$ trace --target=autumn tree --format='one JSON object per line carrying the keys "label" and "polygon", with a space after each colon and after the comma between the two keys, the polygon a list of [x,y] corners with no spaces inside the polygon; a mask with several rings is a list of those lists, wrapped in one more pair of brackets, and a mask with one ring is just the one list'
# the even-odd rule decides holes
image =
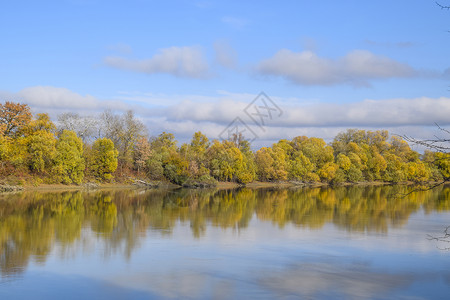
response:
{"label": "autumn tree", "polygon": [[148,176],[152,179],[161,180],[166,179],[171,182],[180,185],[186,182],[189,177],[189,162],[186,156],[186,150],[180,151],[177,146],[177,142],[173,134],[164,132],[159,135],[159,136],[152,139],[150,146],[151,153],[147,162]]}
{"label": "autumn tree", "polygon": [[83,154],[83,144],[81,139],[72,131],[64,130],[61,135],[60,135],[56,145],[56,152],[53,170],[56,181],[67,184],[74,183],[81,184],[84,176],[84,170],[85,166]]}
{"label": "autumn tree", "polygon": [[264,181],[268,181],[276,179],[276,174],[274,166],[273,152],[271,148],[265,147],[263,147],[257,151],[256,152],[255,156],[255,160],[257,167],[257,176],[259,180]]}
{"label": "autumn tree", "polygon": [[166,159],[163,162],[163,176],[171,182],[176,184],[181,185],[188,179],[189,175],[189,163],[179,152],[175,151],[176,152],[170,152]]}
{"label": "autumn tree", "polygon": [[300,149],[294,147],[295,143],[292,141],[282,139],[275,144],[278,150],[283,152],[282,156],[284,159],[284,163],[279,160],[278,164],[282,163],[282,167],[287,173],[287,178],[291,180],[308,182],[313,181],[319,181],[318,175],[314,173],[315,167],[311,162],[303,153]]}
{"label": "autumn tree", "polygon": [[113,178],[113,174],[117,168],[118,164],[118,151],[115,149],[114,144],[110,139],[104,138],[100,138],[93,143],[91,151],[88,160],[89,160],[88,167],[92,175],[96,178],[101,180],[105,180],[109,181]]}
{"label": "autumn tree", "polygon": [[278,181],[287,179],[286,162],[286,156],[284,150],[280,147],[274,143],[273,147],[264,147],[257,151],[255,155],[255,160],[257,167],[257,174],[259,179],[265,181]]}
{"label": "autumn tree", "polygon": [[336,159],[336,164],[340,167],[337,171],[337,181],[342,181],[357,182],[365,180],[369,181],[380,180],[384,180],[384,175],[388,166],[385,156],[390,147],[388,140],[388,131],[370,131],[350,129],[345,132],[339,133],[331,144],[333,148]]}
{"label": "autumn tree", "polygon": [[295,153],[289,158],[288,165],[288,176],[290,179],[302,181],[307,182],[312,182],[319,181],[318,175],[314,173],[315,169],[315,165],[300,151]]}
{"label": "autumn tree", "polygon": [[54,134],[56,127],[47,114],[38,114],[36,119],[31,121],[23,130],[26,134],[26,137],[24,138],[28,153],[28,165],[31,170],[38,173],[42,173],[50,171],[56,151],[56,138]]}
{"label": "autumn tree", "polygon": [[216,179],[220,181],[233,181],[241,183],[246,183],[252,180],[252,175],[248,172],[246,162],[244,156],[239,148],[233,142],[224,140],[222,142],[215,140],[207,151],[208,163],[208,167],[211,171],[211,175]]}
{"label": "autumn tree", "polygon": [[241,152],[243,156],[243,163],[245,168],[243,172],[242,171],[239,177],[240,182],[245,183],[251,182],[255,180],[256,178],[256,172],[257,168],[255,160],[255,155],[253,151],[251,150],[250,146],[250,142],[247,140],[243,140],[239,142],[238,147]]}
{"label": "autumn tree", "polygon": [[134,152],[133,150],[134,160],[135,166],[138,172],[139,175],[141,171],[146,170],[146,164],[151,155],[151,151],[150,144],[147,138],[145,137],[141,137],[136,143],[134,146]]}
{"label": "autumn tree", "polygon": [[32,117],[29,106],[27,104],[23,104],[6,101],[4,105],[0,103],[0,129],[2,134],[6,136],[13,137],[17,135],[23,127],[27,126],[30,121],[31,121]]}
{"label": "autumn tree", "polygon": [[180,155],[184,157],[188,162],[189,166],[189,176],[194,179],[204,176],[209,175],[209,170],[207,167],[207,162],[206,153],[210,145],[209,139],[199,131],[195,132],[189,144],[184,144],[179,148]]}
{"label": "autumn tree", "polygon": [[[307,170],[298,173],[303,174],[308,170],[306,176],[311,181],[318,181],[321,179],[325,181],[331,181],[335,174],[337,167],[333,162],[334,160],[333,151],[332,147],[327,145],[323,139],[311,137],[300,136],[294,138],[291,142],[293,150],[293,158],[296,158],[297,155],[301,157],[304,165],[307,166]],[[301,167],[298,161],[296,166]]]}
{"label": "autumn tree", "polygon": [[205,162],[205,156],[206,152],[210,145],[209,139],[203,134],[199,131],[195,132],[193,136],[189,145],[189,151],[190,155],[196,162],[200,164],[204,164]]}

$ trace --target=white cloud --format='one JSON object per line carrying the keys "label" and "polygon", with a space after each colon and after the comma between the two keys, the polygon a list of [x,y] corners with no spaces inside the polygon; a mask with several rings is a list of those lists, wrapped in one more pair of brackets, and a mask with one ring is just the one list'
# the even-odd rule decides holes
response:
{"label": "white cloud", "polygon": [[172,47],[161,49],[152,58],[139,60],[137,59],[131,59],[115,56],[109,56],[104,59],[104,63],[109,66],[120,69],[150,74],[155,74],[162,73],[184,78],[206,78],[210,76],[209,71],[209,66],[204,57],[203,53],[199,47]]}
{"label": "white cloud", "polygon": [[312,51],[294,52],[287,49],[282,49],[276,53],[273,57],[262,61],[257,65],[256,69],[260,74],[278,76],[283,77],[297,84],[304,85],[325,85],[348,84],[356,86],[365,86],[369,85],[369,81],[375,79],[400,78],[406,78],[415,76],[419,73],[408,65],[383,56],[379,56],[364,50],[355,50],[340,58],[336,59],[332,59],[320,57]]}

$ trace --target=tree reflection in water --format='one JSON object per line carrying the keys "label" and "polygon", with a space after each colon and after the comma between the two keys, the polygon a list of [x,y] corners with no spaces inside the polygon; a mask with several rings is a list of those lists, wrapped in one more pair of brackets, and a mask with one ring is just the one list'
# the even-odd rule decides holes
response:
{"label": "tree reflection in water", "polygon": [[0,196],[0,270],[3,277],[23,272],[31,260],[37,263],[45,263],[50,252],[57,244],[61,255],[68,255],[74,243],[83,242],[89,238],[83,237],[85,231],[104,242],[105,257],[114,253],[121,253],[128,259],[149,231],[158,232],[162,235],[170,235],[178,222],[189,223],[194,237],[200,239],[205,233],[208,226],[241,230],[246,228],[254,215],[261,221],[269,221],[281,228],[288,224],[317,230],[329,222],[341,229],[349,231],[386,233],[390,226],[395,227],[404,225],[411,214],[422,208],[425,213],[450,210],[450,186],[444,186],[431,190],[414,192],[402,198],[395,195],[406,194],[412,188],[403,186],[365,187],[351,187],[299,189],[276,189],[194,190],[187,189],[173,190],[123,190],[84,192],[79,191],[42,193],[34,192],[26,192],[14,194],[4,194]]}

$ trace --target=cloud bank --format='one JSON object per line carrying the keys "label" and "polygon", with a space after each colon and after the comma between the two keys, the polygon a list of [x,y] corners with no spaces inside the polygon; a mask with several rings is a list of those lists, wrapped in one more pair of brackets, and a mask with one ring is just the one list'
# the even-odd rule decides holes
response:
{"label": "cloud bank", "polygon": [[[283,111],[283,116],[269,122],[271,126],[295,127],[314,126],[347,126],[352,127],[363,126],[393,126],[430,125],[437,123],[444,125],[450,124],[450,98],[445,97],[435,98],[422,97],[409,99],[364,100],[359,102],[342,104],[320,103],[305,105],[290,102],[280,106]],[[168,120],[179,121],[184,120],[218,122],[229,122],[232,118],[243,114],[243,110],[249,103],[230,100],[226,98],[220,101],[210,102],[202,102],[184,101],[166,109],[164,114]]]}
{"label": "cloud bank", "polygon": [[342,57],[336,59],[332,59],[320,57],[312,51],[294,52],[287,49],[281,49],[272,57],[262,61],[257,65],[256,70],[259,74],[282,77],[296,84],[303,85],[322,85],[327,86],[341,84],[347,84],[355,86],[370,86],[369,81],[375,79],[402,78],[408,78],[417,76],[419,72],[415,70],[410,66],[406,64],[398,62],[387,57],[377,55],[365,50],[355,50]]}
{"label": "cloud bank", "polygon": [[99,99],[90,95],[81,95],[65,88],[46,86],[27,87],[16,93],[1,93],[6,99],[29,104],[34,112],[48,112],[55,121],[58,114],[65,112],[77,112],[83,115],[93,115],[108,109],[119,111],[133,110],[146,124],[153,136],[165,131],[173,132],[180,140],[190,138],[195,131],[201,131],[211,138],[218,138],[220,133],[238,116],[258,135],[258,145],[269,145],[273,142],[282,138],[290,139],[299,135],[315,136],[331,140],[336,134],[349,128],[378,129],[388,129],[391,133],[406,134],[420,138],[428,138],[434,134],[429,132],[436,122],[443,127],[450,126],[450,97],[433,98],[425,97],[376,100],[367,99],[359,102],[341,104],[323,103],[304,104],[300,98],[289,98],[271,97],[283,112],[282,116],[266,122],[264,131],[257,126],[243,111],[256,96],[251,94],[236,94],[220,91],[214,96],[201,96],[191,95],[185,96],[155,95],[149,94],[135,95],[131,94],[122,99]]}

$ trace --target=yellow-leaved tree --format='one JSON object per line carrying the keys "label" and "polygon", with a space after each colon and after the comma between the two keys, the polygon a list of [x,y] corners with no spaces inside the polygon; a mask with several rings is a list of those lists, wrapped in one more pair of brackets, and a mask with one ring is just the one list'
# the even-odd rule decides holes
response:
{"label": "yellow-leaved tree", "polygon": [[113,174],[117,168],[118,164],[118,151],[115,149],[114,144],[111,139],[105,138],[100,138],[93,143],[92,148],[89,154],[88,161],[88,168],[90,172],[93,176],[99,180],[104,180],[109,181],[113,178]]}
{"label": "yellow-leaved tree", "polygon": [[27,148],[28,154],[27,158],[29,169],[34,172],[41,174],[46,174],[51,168],[56,152],[56,147],[55,149],[56,142],[55,133],[56,127],[47,114],[43,113],[44,114],[38,114],[36,119],[30,122],[27,127],[23,129],[25,136],[25,143]]}
{"label": "yellow-leaved tree", "polygon": [[67,130],[64,130],[60,136],[56,144],[56,155],[54,161],[53,171],[55,180],[62,183],[68,184],[72,183],[81,184],[84,176],[84,171],[85,167],[83,155],[83,141],[77,136],[75,132]]}

